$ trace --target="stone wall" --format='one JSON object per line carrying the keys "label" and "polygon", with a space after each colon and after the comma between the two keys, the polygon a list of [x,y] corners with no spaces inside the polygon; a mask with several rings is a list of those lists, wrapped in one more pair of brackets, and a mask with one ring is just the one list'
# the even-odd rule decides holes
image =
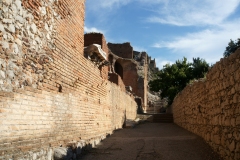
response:
{"label": "stone wall", "polygon": [[[84,35],[84,47],[86,47],[92,44],[97,44],[101,45],[102,50],[106,53],[106,59],[108,62],[109,55],[108,51],[109,52],[108,48],[104,35],[100,33],[88,33]],[[101,70],[101,74],[102,78],[107,79],[108,79],[108,75],[109,67],[107,66],[101,66],[100,69]]]}
{"label": "stone wall", "polygon": [[137,106],[135,99],[122,91],[120,87],[112,83],[107,80],[107,70],[100,69],[89,60],[85,58],[83,53],[84,45],[84,12],[85,0],[76,0],[65,1],[61,0],[4,0],[0,2],[1,11],[0,26],[1,33],[0,38],[0,135],[0,159],[51,159],[53,154],[53,149],[57,147],[73,146],[75,154],[81,152],[80,148],[88,144],[94,145],[111,133],[114,129],[121,128],[125,119],[135,119]]}
{"label": "stone wall", "polygon": [[53,75],[53,71],[50,69],[53,59],[52,50],[56,48],[54,44],[56,35],[56,21],[59,17],[57,6],[59,4],[48,1],[31,1],[9,0],[5,0],[0,2],[1,11],[0,36],[1,43],[0,50],[0,90],[7,91],[14,91],[25,86],[30,86],[34,88],[42,87],[43,80]]}
{"label": "stone wall", "polygon": [[240,159],[240,82],[240,50],[238,50],[233,54],[230,57],[222,59],[213,66],[207,75],[206,80],[201,80],[189,85],[181,92],[177,96],[172,104],[173,110],[174,122],[180,126],[204,138],[205,141],[217,152],[225,159],[232,160]]}
{"label": "stone wall", "polygon": [[125,86],[125,85],[122,80],[122,79],[118,74],[114,73],[110,73],[108,74],[109,78],[109,82],[110,81],[116,84],[124,91],[126,91]]}
{"label": "stone wall", "polygon": [[[134,59],[133,59],[121,57],[118,56],[124,56],[122,55],[115,55],[115,53],[111,53],[112,57],[112,59],[110,55],[110,62],[112,67],[111,71],[113,71],[122,77],[123,83],[127,86],[131,86],[132,90],[132,93],[139,97],[141,97],[143,103],[142,107],[147,107],[147,101],[148,81],[149,69],[148,60],[148,56],[146,52],[137,52],[135,51],[130,53],[134,53]],[[127,50],[125,49],[132,45],[129,44],[131,43],[115,44],[108,43],[109,48],[110,46],[114,51],[117,47],[117,50],[115,51],[120,52],[129,55]]]}
{"label": "stone wall", "polygon": [[27,159],[37,159],[51,157],[54,148],[62,146],[63,148],[73,144],[79,149],[79,154],[82,146],[89,144],[94,145],[104,138],[114,130],[122,127],[126,117],[128,119],[135,119],[136,115],[137,106],[133,98],[121,91],[117,85],[104,81],[95,88],[82,87],[83,92],[57,93],[29,88],[18,92],[0,92],[0,117],[1,121],[0,144],[0,159],[16,159],[20,158]]}
{"label": "stone wall", "polygon": [[133,59],[133,47],[129,44],[131,43],[127,42],[122,44],[109,43],[107,44],[109,49],[115,54],[120,57],[129,59]]}
{"label": "stone wall", "polygon": [[90,45],[93,44],[97,44],[101,45],[103,51],[107,54],[107,59],[108,57],[108,48],[104,35],[100,33],[88,33],[84,35],[84,45],[85,47]]}

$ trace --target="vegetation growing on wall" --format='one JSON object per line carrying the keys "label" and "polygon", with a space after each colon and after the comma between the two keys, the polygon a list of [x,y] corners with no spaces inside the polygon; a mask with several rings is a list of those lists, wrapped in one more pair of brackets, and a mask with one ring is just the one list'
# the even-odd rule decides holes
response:
{"label": "vegetation growing on wall", "polygon": [[224,57],[228,57],[228,56],[236,51],[240,46],[240,38],[237,39],[239,40],[232,41],[234,40],[230,39],[230,43],[229,41],[227,48],[226,46],[226,49],[223,54]]}
{"label": "vegetation growing on wall", "polygon": [[150,90],[156,92],[161,91],[161,97],[167,97],[168,99],[168,104],[170,105],[173,101],[173,100],[177,93],[181,91],[188,84],[190,80],[195,79],[203,78],[209,68],[209,64],[203,59],[199,58],[193,58],[193,62],[191,63],[186,60],[188,59],[184,57],[182,60],[177,60],[174,64],[170,65],[171,64],[166,64],[163,68],[163,69],[157,72],[157,76],[158,78],[149,82]]}

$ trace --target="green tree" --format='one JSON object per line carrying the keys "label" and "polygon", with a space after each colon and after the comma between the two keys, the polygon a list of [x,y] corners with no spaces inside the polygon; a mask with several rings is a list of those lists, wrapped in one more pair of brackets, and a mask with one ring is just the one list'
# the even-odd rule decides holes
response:
{"label": "green tree", "polygon": [[184,57],[182,60],[177,60],[174,64],[170,65],[171,64],[166,64],[163,68],[163,69],[158,72],[157,75],[158,78],[154,80],[149,82],[149,84],[150,90],[158,92],[159,91],[161,91],[161,97],[167,97],[168,99],[168,104],[170,105],[173,101],[173,100],[177,93],[181,91],[187,84],[191,79],[204,77],[204,75],[208,70],[209,66],[205,60],[198,58],[193,58],[193,63],[191,63],[187,62],[187,58]]}
{"label": "green tree", "polygon": [[228,56],[236,51],[240,46],[240,39],[236,40],[235,42],[231,39],[230,38],[230,42],[229,42],[227,47],[226,48],[226,49],[223,54],[224,57],[228,57]]}
{"label": "green tree", "polygon": [[192,76],[193,80],[194,78],[196,79],[203,78],[205,74],[208,70],[210,66],[209,65],[204,59],[200,59],[199,57],[197,58],[193,58],[192,69]]}

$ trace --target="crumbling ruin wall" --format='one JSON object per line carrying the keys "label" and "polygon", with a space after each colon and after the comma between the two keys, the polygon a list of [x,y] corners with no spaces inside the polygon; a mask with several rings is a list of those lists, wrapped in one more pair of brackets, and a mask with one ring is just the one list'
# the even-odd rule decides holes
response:
{"label": "crumbling ruin wall", "polygon": [[107,44],[109,49],[115,54],[120,57],[129,59],[133,59],[133,48],[130,44],[129,42],[126,42],[122,44],[109,43]]}
{"label": "crumbling ruin wall", "polygon": [[0,45],[0,137],[0,159],[52,159],[54,148],[62,146],[75,146],[74,154],[81,153],[81,147],[88,144],[94,145],[111,133],[114,129],[121,128],[126,118],[129,119],[135,119],[137,106],[134,99],[120,89],[120,87],[110,82],[104,77],[101,70],[90,61],[83,56],[84,42],[84,10],[85,0],[80,0],[76,1],[72,0],[67,1],[59,0],[4,0],[0,2],[1,11],[0,26]]}
{"label": "crumbling ruin wall", "polygon": [[224,159],[240,159],[240,82],[240,50],[238,50],[227,58],[222,59],[214,65],[212,69],[208,72],[206,80],[196,82],[191,85],[189,85],[181,92],[177,96],[172,104],[173,110],[174,122],[180,126],[204,138],[205,141],[210,144],[214,150],[220,154]]}
{"label": "crumbling ruin wall", "polygon": [[90,45],[93,44],[97,44],[101,45],[103,51],[107,54],[106,56],[107,58],[109,53],[108,48],[104,35],[100,33],[86,33],[84,36],[84,45],[85,47]]}
{"label": "crumbling ruin wall", "polygon": [[[109,55],[109,51],[104,35],[100,33],[88,33],[84,35],[84,47],[86,47],[92,44],[97,44],[101,45],[101,49],[106,53],[106,60],[108,60]],[[108,79],[108,73],[109,67],[104,65],[99,68],[101,70],[101,74],[102,78],[107,79]]]}
{"label": "crumbling ruin wall", "polygon": [[108,74],[109,78],[109,82],[110,81],[116,84],[124,91],[126,91],[125,86],[125,85],[122,80],[120,76],[118,74],[114,73],[110,73]]}
{"label": "crumbling ruin wall", "polygon": [[[146,111],[147,103],[147,99],[148,81],[149,67],[148,60],[148,56],[146,52],[139,52],[133,51],[133,49],[130,44],[131,43],[116,44],[108,43],[108,46],[115,58],[110,58],[111,65],[113,69],[109,69],[115,71],[117,74],[121,76],[123,81],[126,86],[131,86],[132,90],[133,93],[137,96],[141,97],[143,102],[142,107],[146,107],[145,108]],[[111,59],[116,59],[114,60],[111,61]],[[134,53],[134,57],[133,59],[133,55]]]}

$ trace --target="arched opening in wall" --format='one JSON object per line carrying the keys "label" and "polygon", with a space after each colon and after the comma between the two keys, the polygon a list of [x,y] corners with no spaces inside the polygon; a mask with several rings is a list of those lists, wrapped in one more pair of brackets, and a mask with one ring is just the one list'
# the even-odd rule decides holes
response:
{"label": "arched opening in wall", "polygon": [[123,80],[123,68],[120,63],[116,62],[115,61],[114,69],[115,67],[115,71]]}

